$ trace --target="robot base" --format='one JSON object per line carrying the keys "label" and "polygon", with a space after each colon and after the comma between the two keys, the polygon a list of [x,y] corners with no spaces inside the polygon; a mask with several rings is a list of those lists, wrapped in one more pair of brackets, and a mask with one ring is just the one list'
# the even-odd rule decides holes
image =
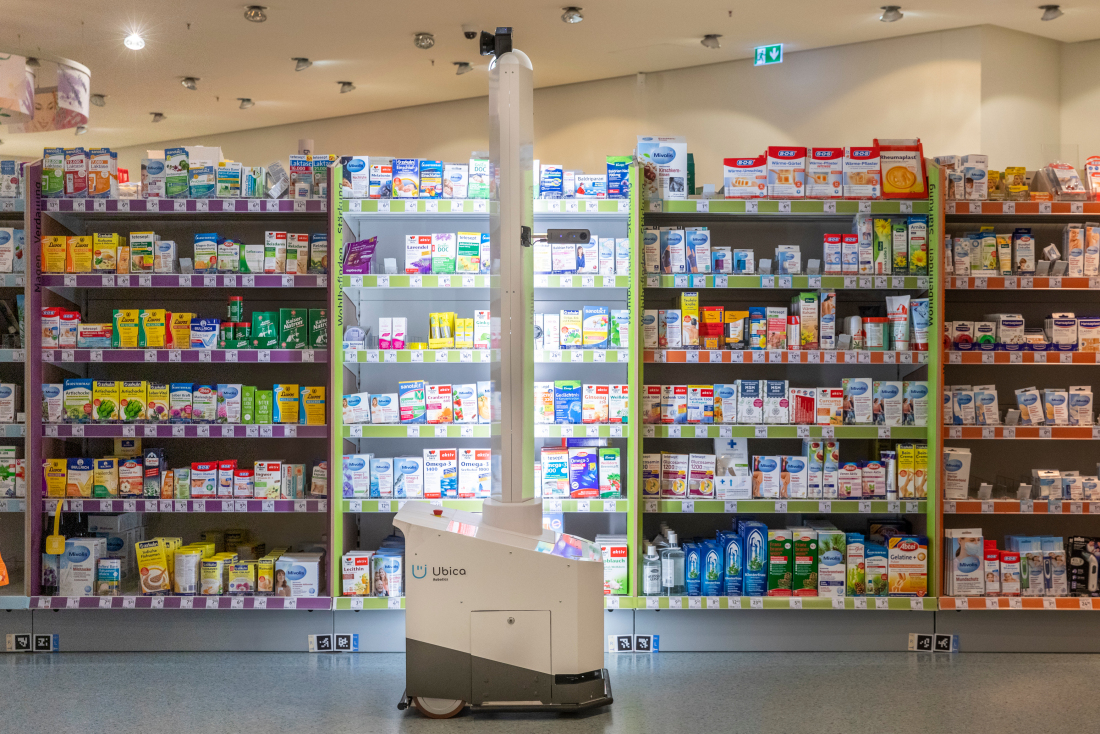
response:
{"label": "robot base", "polygon": [[[479,704],[470,705],[471,710],[477,712],[499,711],[516,712],[555,711],[562,713],[571,713],[584,711],[612,704],[613,700],[608,670],[602,669],[575,678],[584,678],[586,683],[602,682],[603,695],[579,703],[528,701],[485,701]],[[466,702],[460,700],[413,697],[403,694],[397,709],[402,710],[414,707],[427,717],[441,719],[456,716],[467,706]],[[571,676],[561,676],[566,679]]]}

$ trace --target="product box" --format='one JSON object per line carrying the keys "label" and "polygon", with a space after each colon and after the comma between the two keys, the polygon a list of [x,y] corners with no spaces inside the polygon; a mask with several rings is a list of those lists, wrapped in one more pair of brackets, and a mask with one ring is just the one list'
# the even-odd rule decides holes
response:
{"label": "product box", "polygon": [[889,574],[889,587],[891,596],[910,596],[923,597],[928,594],[928,540],[924,537],[902,535],[887,538]]}
{"label": "product box", "polygon": [[571,424],[576,425],[583,423],[583,410],[582,385],[579,381],[569,380],[554,381],[554,422],[560,424]]}
{"label": "product box", "polygon": [[663,137],[638,136],[636,152],[644,167],[643,190],[644,198],[650,201],[676,199],[686,199],[689,193],[687,189],[688,159],[686,138],[674,136]]}
{"label": "product box", "polygon": [[881,194],[881,175],[879,151],[877,147],[847,147],[845,151],[843,166],[844,173],[843,182],[843,194],[845,198],[869,199],[878,198]]}
{"label": "product box", "polygon": [[458,498],[489,498],[491,490],[491,450],[487,448],[464,448],[458,450]]}
{"label": "product box", "polygon": [[[398,386],[398,398],[401,423],[426,423],[426,383],[422,381],[399,381]],[[374,407],[372,403],[372,413]]]}
{"label": "product box", "polygon": [[805,197],[806,175],[806,160],[807,148],[801,147],[768,146],[767,155],[768,179],[768,197],[773,198],[801,198]]}
{"label": "product box", "polygon": [[845,148],[811,148],[807,160],[806,185],[806,196],[812,198],[840,198],[843,194],[843,181],[845,154]]}
{"label": "product box", "polygon": [[425,498],[432,499],[447,498],[458,499],[458,480],[457,449],[424,449],[423,457],[424,463],[424,484]]}
{"label": "product box", "polygon": [[690,463],[690,456],[686,454],[678,454],[662,452],[661,457],[661,497],[669,499],[683,499],[687,498],[688,479]]}
{"label": "product box", "polygon": [[686,385],[662,385],[661,390],[661,423],[668,424],[682,424],[687,422],[687,399],[688,389]]}
{"label": "product box", "polygon": [[392,163],[392,197],[398,199],[412,199],[419,198],[419,161],[415,159],[394,159]]}
{"label": "product box", "polygon": [[867,378],[842,378],[842,386],[845,404],[844,409],[844,425],[863,425],[872,423],[873,407],[873,381]]}

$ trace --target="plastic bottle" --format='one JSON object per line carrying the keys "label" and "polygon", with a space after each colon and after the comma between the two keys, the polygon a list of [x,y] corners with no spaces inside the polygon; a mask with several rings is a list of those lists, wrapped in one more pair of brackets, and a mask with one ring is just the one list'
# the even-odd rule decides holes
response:
{"label": "plastic bottle", "polygon": [[662,594],[661,560],[654,545],[651,544],[647,546],[647,551],[643,558],[643,590],[642,594],[645,596],[658,596]]}
{"label": "plastic bottle", "polygon": [[685,555],[683,551],[677,544],[677,534],[673,531],[668,532],[669,547],[661,552],[662,595],[677,596],[686,594],[685,571]]}

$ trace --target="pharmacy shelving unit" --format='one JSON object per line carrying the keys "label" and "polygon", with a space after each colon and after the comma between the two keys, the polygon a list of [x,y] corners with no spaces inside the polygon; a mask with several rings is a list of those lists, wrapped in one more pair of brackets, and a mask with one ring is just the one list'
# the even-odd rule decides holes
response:
{"label": "pharmacy shelving unit", "polygon": [[[945,445],[971,449],[971,488],[966,499],[942,497],[944,528],[982,528],[984,539],[993,539],[1004,550],[1004,535],[1100,536],[1100,502],[1018,500],[1016,490],[1021,482],[1029,482],[1032,468],[1077,470],[1086,475],[1095,474],[1100,428],[1092,426],[951,426],[942,428]],[[1100,646],[1094,642],[1100,622],[1089,615],[1062,614],[1053,619],[1049,613],[1093,609],[1094,599],[1069,597],[957,598],[943,596],[939,600],[938,630],[957,633],[968,651],[1096,651]],[[1081,315],[1093,315],[1100,290],[1100,277],[961,276],[945,273],[944,321],[983,320],[985,314],[1003,312],[1021,313],[1029,327],[1042,326],[1043,319],[1053,312],[1068,311]],[[1015,407],[1014,390],[1024,387],[1063,387],[1094,384],[1098,363],[1096,353],[1058,352],[949,351],[943,360],[945,389],[952,384],[997,385],[1001,412]],[[1064,226],[1100,220],[1100,202],[982,202],[946,201],[943,235],[954,237],[991,225],[996,233],[1012,233],[1017,227],[1030,227],[1039,249],[1054,242],[1061,251]],[[982,482],[994,485],[991,499],[979,500],[977,487]],[[1020,614],[989,616],[985,610],[1024,611]]]}
{"label": "pharmacy shelving unit", "polygon": [[[28,606],[25,571],[26,551],[25,515],[26,497],[0,496],[0,551],[10,575],[10,583],[0,588],[0,610],[21,610]],[[14,312],[16,308],[16,296],[27,296],[26,248],[23,248],[12,268],[20,272],[0,273],[0,297],[8,302]],[[0,348],[0,382],[24,386],[27,354],[21,341],[19,348]],[[25,201],[19,198],[2,198],[0,202],[0,228],[24,229]],[[20,422],[10,424],[0,424],[0,445],[15,446],[18,458],[25,457],[25,422]],[[16,622],[16,616],[26,617],[27,611],[0,615],[0,637]],[[28,398],[24,389],[23,402],[17,409],[24,417]]]}
{"label": "pharmacy shelving unit", "polygon": [[[488,232],[492,200],[340,200],[332,205],[338,214],[333,231],[334,262],[341,263],[345,244],[377,236],[372,274],[341,275],[332,308],[336,325],[334,396],[356,392],[396,393],[399,380],[421,379],[425,382],[459,384],[490,380],[491,362],[500,357],[493,349],[383,350],[376,348],[379,317],[406,317],[409,342],[427,342],[430,313],[454,311],[458,318],[472,318],[475,310],[489,310],[491,274],[403,275],[405,236],[450,232]],[[340,411],[335,411],[336,431],[342,440],[334,444],[333,465],[340,468],[344,453],[372,453],[378,456],[422,455],[424,448],[488,448],[497,424],[435,425],[343,425]],[[392,530],[393,515],[407,500],[478,512],[481,499],[441,499],[355,498],[336,495],[331,572],[338,579],[342,551],[375,548]],[[576,276],[534,275],[534,311],[597,305],[636,310],[637,289],[629,276]],[[550,228],[588,228],[594,236],[631,237],[636,230],[636,204],[612,201],[534,201],[534,225],[536,236]],[[571,379],[607,383],[617,380],[635,387],[638,361],[634,348],[601,353],[548,350],[535,355],[534,379]],[[631,526],[633,465],[623,461],[627,479],[621,500],[544,498],[544,512],[563,521],[567,530],[590,538],[601,532],[628,532]],[[360,650],[404,650],[403,614],[357,616],[345,614],[368,610],[393,611],[403,608],[404,599],[344,597],[334,599],[337,626],[360,634]],[[561,444],[570,438],[600,438],[610,445],[618,445],[635,462],[633,422],[620,426],[538,426],[535,430],[535,453],[547,442]],[[366,348],[343,351],[339,338],[353,323],[368,332]],[[395,272],[385,273],[385,260],[395,259]],[[624,628],[633,622],[620,615]]]}
{"label": "pharmacy shelving unit", "polygon": [[[229,296],[244,296],[245,314],[284,307],[325,308],[332,300],[333,280],[328,275],[42,274],[40,237],[152,231],[177,243],[179,257],[190,257],[195,233],[212,232],[246,243],[262,242],[267,230],[332,233],[329,205],[326,200],[55,200],[28,196],[27,241],[33,279],[27,303],[29,350],[35,357],[28,382],[28,396],[40,397],[43,384],[78,378],[208,383],[237,382],[268,390],[275,383],[326,387],[326,425],[47,424],[39,407],[28,412],[28,470],[27,547],[27,592],[36,630],[59,635],[61,650],[213,649],[303,650],[308,636],[332,626],[308,614],[331,609],[332,576],[318,598],[142,597],[137,587],[136,572],[123,581],[123,596],[114,598],[45,596],[41,588],[42,544],[56,499],[46,499],[41,463],[45,458],[107,456],[113,452],[112,438],[133,437],[166,450],[170,467],[234,457],[246,467],[265,457],[309,465],[331,456],[333,388],[330,378],[331,351],[328,346],[304,350],[118,350],[106,349],[42,350],[41,308],[49,305],[79,310],[85,321],[110,322],[113,308],[155,307],[226,319]],[[66,498],[62,509],[65,513],[140,512],[145,518],[147,537],[174,536],[191,543],[205,529],[245,528],[270,547],[325,542],[330,533],[332,504],[327,497],[294,500],[118,498],[114,499]],[[153,624],[132,616],[153,613],[149,609],[173,615]],[[234,610],[244,616],[205,614],[216,609]],[[40,165],[28,171],[27,181],[39,181]]]}
{"label": "pharmacy shelving unit", "polygon": [[[655,537],[663,521],[687,540],[694,536],[713,537],[715,530],[731,528],[735,517],[750,517],[773,527],[795,526],[812,517],[825,517],[847,532],[866,532],[868,519],[904,516],[917,533],[938,539],[936,456],[938,436],[937,404],[940,351],[935,341],[936,327],[931,325],[929,351],[748,351],[688,349],[644,349],[642,385],[731,383],[736,379],[787,379],[792,387],[840,386],[841,377],[852,376],[929,381],[929,418],[927,426],[641,425],[643,451],[713,452],[715,438],[748,438],[748,454],[800,454],[802,438],[831,437],[841,441],[841,460],[870,458],[900,439],[927,443],[930,465],[926,499],[872,500],[644,499],[639,519],[639,548],[632,548],[632,561],[637,566],[647,538]],[[823,234],[852,232],[856,215],[889,216],[928,214],[930,274],[881,276],[642,274],[644,310],[678,308],[681,292],[698,292],[700,307],[788,306],[799,291],[837,291],[837,334],[842,333],[843,316],[859,313],[858,305],[884,304],[885,295],[906,294],[931,297],[933,313],[937,312],[941,213],[935,204],[938,173],[930,166],[930,199],[913,201],[728,201],[722,200],[648,201],[644,207],[644,227],[709,227],[712,245],[755,250],[755,260],[772,259],[775,245],[800,244],[804,267],[808,259],[822,260]],[[712,597],[643,597],[635,600],[635,631],[660,635],[662,650],[750,650],[895,649],[908,631],[932,630],[933,615],[870,615],[855,622],[841,611],[935,611],[937,598],[932,590],[926,598]],[[813,614],[788,616],[778,610],[820,610]],[[929,584],[934,591],[936,562],[929,560]],[[690,614],[709,610],[740,611],[744,614]]]}

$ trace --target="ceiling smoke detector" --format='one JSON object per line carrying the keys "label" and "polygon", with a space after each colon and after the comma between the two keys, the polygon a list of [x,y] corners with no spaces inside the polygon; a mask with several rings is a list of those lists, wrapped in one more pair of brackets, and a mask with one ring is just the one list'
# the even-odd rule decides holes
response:
{"label": "ceiling smoke detector", "polygon": [[572,6],[563,8],[561,19],[564,23],[571,24],[580,23],[584,19],[581,13],[582,8]]}
{"label": "ceiling smoke detector", "polygon": [[462,75],[469,72],[473,71],[473,68],[469,62],[452,62],[456,67],[456,75]]}
{"label": "ceiling smoke detector", "polygon": [[882,6],[880,9],[884,11],[880,17],[880,21],[885,22],[894,22],[903,18],[903,13],[900,12],[900,6],[890,5],[892,6]]}
{"label": "ceiling smoke detector", "polygon": [[430,33],[416,33],[414,36],[414,44],[418,49],[427,50],[433,47],[435,43],[434,35]]}
{"label": "ceiling smoke detector", "polygon": [[266,6],[254,5],[246,6],[244,14],[245,19],[251,22],[260,23],[267,21]]}
{"label": "ceiling smoke detector", "polygon": [[340,86],[340,93],[347,93],[352,91],[356,89],[353,83],[349,81],[343,81],[341,82],[337,82]]}
{"label": "ceiling smoke detector", "polygon": [[1059,5],[1045,5],[1038,7],[1045,12],[1041,17],[1041,21],[1052,21],[1064,15],[1064,12],[1061,10]]}
{"label": "ceiling smoke detector", "polygon": [[105,107],[106,102],[105,102],[107,95],[103,94],[92,94],[90,97],[90,101],[92,105],[99,107]]}
{"label": "ceiling smoke detector", "polygon": [[181,79],[181,85],[185,88],[192,91],[197,91],[197,82],[201,79],[194,77],[185,77]]}
{"label": "ceiling smoke detector", "polygon": [[292,57],[292,60],[296,62],[295,67],[295,71],[302,71],[312,66],[313,62],[307,58],[303,57]]}
{"label": "ceiling smoke detector", "polygon": [[75,129],[75,135],[79,136],[84,134],[88,132],[88,127],[85,125],[78,125]]}
{"label": "ceiling smoke detector", "polygon": [[33,57],[27,57],[25,62],[26,66],[32,68],[37,69],[41,66],[40,62],[37,58]]}
{"label": "ceiling smoke detector", "polygon": [[252,107],[255,103],[249,98],[237,98],[240,102],[239,108],[243,110]]}
{"label": "ceiling smoke detector", "polygon": [[154,123],[158,123],[162,121],[166,118],[164,114],[159,112],[155,112],[153,113],[149,113],[153,116],[152,121]]}
{"label": "ceiling smoke detector", "polygon": [[719,38],[722,36],[719,34],[707,34],[700,42],[704,47],[715,50],[720,49],[720,43]]}

